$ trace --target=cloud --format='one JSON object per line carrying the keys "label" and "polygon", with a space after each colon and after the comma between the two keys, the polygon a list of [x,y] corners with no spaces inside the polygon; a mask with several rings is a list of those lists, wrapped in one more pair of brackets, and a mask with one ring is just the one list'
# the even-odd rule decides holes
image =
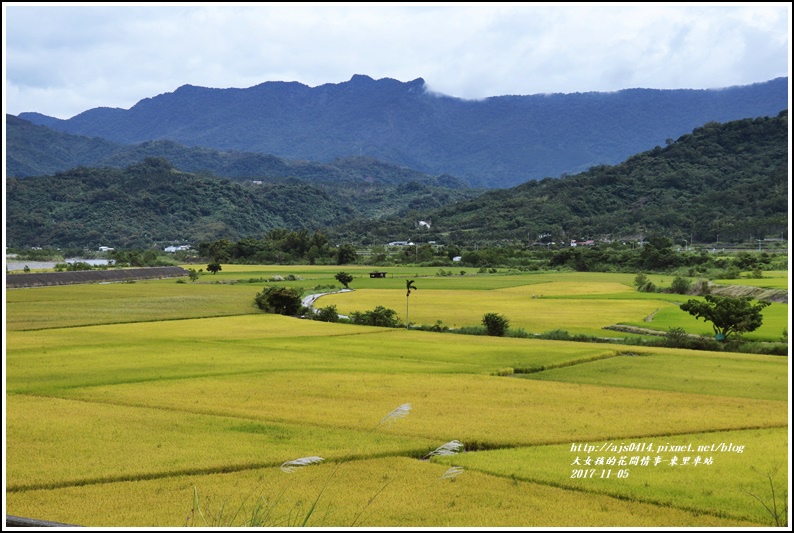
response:
{"label": "cloud", "polygon": [[268,81],[296,81],[312,86],[346,81],[355,74],[408,81],[423,77],[432,91],[472,100],[496,95],[562,92],[611,91],[634,87],[661,88],[704,88],[754,83],[789,74],[791,4],[728,5],[608,4],[472,4],[453,5],[321,4],[203,4],[191,5],[37,6],[4,4],[7,112],[37,111],[64,119],[96,106],[129,108],[139,100],[173,90],[185,84],[213,87],[248,87]]}

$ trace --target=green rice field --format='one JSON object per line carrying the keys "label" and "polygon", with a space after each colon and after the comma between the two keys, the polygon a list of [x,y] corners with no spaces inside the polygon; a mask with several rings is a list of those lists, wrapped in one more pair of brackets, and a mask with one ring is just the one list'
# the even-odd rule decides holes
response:
{"label": "green rice field", "polygon": [[[504,337],[475,336],[319,322],[263,313],[253,304],[255,294],[271,283],[325,293],[340,288],[333,276],[344,267],[223,265],[223,270],[193,283],[167,280],[6,290],[5,380],[6,514],[91,527],[319,526],[324,527],[771,527],[788,516],[780,511],[787,497],[790,445],[789,372],[788,357]],[[322,296],[315,306],[336,305],[342,314],[384,305],[416,324],[477,325],[485,312],[501,312],[516,326],[535,333],[556,329],[605,337],[626,335],[602,328],[615,324],[641,324],[709,332],[710,326],[678,310],[679,295],[638,293],[632,289],[633,274],[517,273],[435,275],[438,269],[406,267],[389,270],[386,279],[369,279],[370,267],[347,267],[354,291]],[[778,338],[789,313],[786,303],[767,307],[758,339]],[[287,461],[322,457],[289,473],[279,468]],[[432,456],[431,452],[456,440],[463,445],[455,454]],[[407,279],[414,279],[417,290],[406,296]],[[292,275],[292,281],[264,281]]]}

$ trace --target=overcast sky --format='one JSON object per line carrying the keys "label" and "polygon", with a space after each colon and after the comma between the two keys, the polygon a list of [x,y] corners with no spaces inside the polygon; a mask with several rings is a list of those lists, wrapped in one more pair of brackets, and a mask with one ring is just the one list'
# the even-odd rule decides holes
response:
{"label": "overcast sky", "polygon": [[714,88],[749,84],[789,75],[791,63],[791,3],[674,4],[479,3],[311,4],[124,4],[87,5],[56,3],[38,5],[3,3],[4,111],[13,115],[30,110],[65,119],[94,107],[130,108],[139,100],[172,91],[184,84],[221,88],[245,88],[268,81],[296,81],[311,86],[348,81],[355,73],[407,82],[422,77],[430,90],[456,97],[472,99],[509,94],[563,93],[618,90],[628,88]]}

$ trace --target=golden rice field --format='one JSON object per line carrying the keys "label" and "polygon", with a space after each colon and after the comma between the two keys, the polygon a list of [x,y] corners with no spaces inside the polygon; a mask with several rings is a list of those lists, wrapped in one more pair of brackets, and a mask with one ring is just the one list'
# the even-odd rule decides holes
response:
{"label": "golden rice field", "polygon": [[[331,283],[339,268],[224,266],[222,272],[191,284],[165,280],[120,284],[44,288],[6,291],[6,514],[95,527],[241,526],[254,515],[262,526],[399,527],[769,527],[775,520],[763,505],[782,504],[789,477],[789,358],[559,341],[471,336],[315,322],[260,313],[252,301],[265,282],[247,280],[292,273],[302,278],[289,284],[307,288]],[[318,307],[334,303],[342,313],[385,305],[405,314],[405,279],[415,279],[418,288],[408,299],[411,322],[476,325],[484,312],[501,312],[526,331],[604,332],[605,324],[641,322],[650,314],[675,309],[675,301],[632,292],[632,276],[581,273],[435,277],[434,270],[407,269],[390,278],[370,281],[367,268],[355,268],[354,292],[321,297]],[[278,468],[286,461],[318,456],[325,460],[287,473]],[[427,460],[433,449],[460,440],[465,451]]]}

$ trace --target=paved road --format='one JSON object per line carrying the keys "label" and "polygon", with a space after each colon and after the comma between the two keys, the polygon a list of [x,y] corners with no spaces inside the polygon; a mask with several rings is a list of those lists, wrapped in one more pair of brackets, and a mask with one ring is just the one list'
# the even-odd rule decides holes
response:
{"label": "paved road", "polygon": [[[312,310],[315,314],[317,311],[313,306],[317,299],[322,296],[330,294],[349,292],[353,292],[353,289],[341,289],[341,290],[323,293],[312,294],[305,296],[302,300],[302,304],[306,307]],[[342,318],[347,318],[349,317],[342,315],[338,315]]]}

